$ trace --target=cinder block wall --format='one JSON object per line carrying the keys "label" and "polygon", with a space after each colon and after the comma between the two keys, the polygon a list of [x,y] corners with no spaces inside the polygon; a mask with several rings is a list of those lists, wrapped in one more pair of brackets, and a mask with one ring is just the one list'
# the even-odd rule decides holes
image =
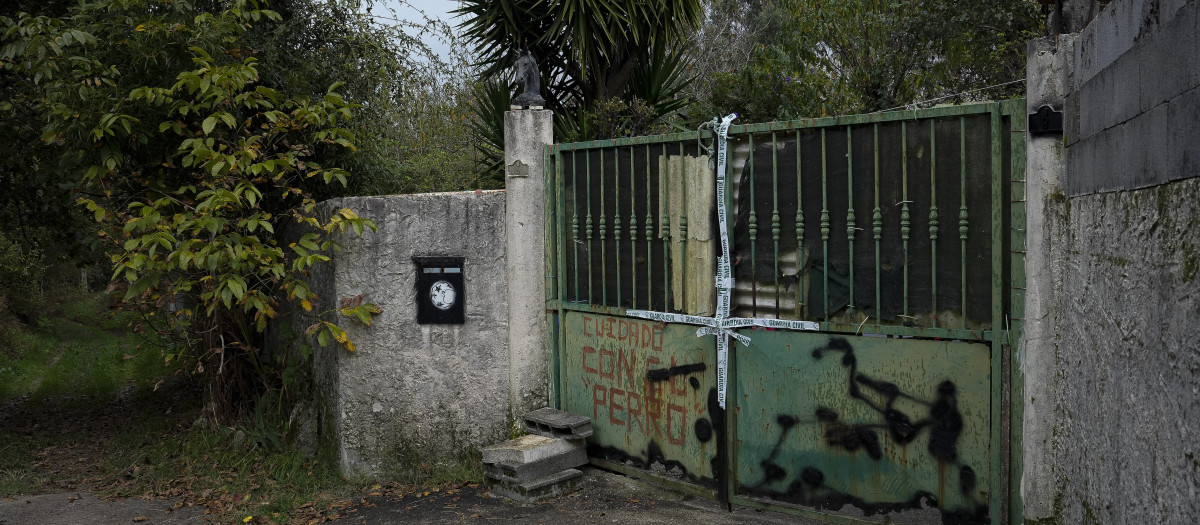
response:
{"label": "cinder block wall", "polygon": [[1013,473],[1021,491],[1025,523],[1195,523],[1200,521],[1200,304],[1200,76],[1200,2],[1179,0],[1114,0],[1081,33],[1032,42],[1029,55],[1029,110],[1048,103],[1064,110],[1065,134],[1030,137],[1028,152],[1028,282],[1026,336],[1018,350],[1025,382],[1022,468]]}
{"label": "cinder block wall", "polygon": [[[505,192],[488,191],[337,199],[321,204],[330,211],[347,207],[378,222],[379,230],[359,238],[350,233],[339,237],[346,249],[314,278],[324,309],[336,308],[340,298],[362,296],[383,309],[369,327],[352,320],[340,323],[358,348],[354,353],[330,346],[314,353],[316,382],[315,411],[320,421],[321,447],[332,447],[344,475],[356,476],[405,471],[424,464],[427,468],[471,454],[471,450],[506,438],[510,422],[507,282],[505,276]],[[416,319],[415,256],[463,256],[466,323],[459,325],[418,325]]]}

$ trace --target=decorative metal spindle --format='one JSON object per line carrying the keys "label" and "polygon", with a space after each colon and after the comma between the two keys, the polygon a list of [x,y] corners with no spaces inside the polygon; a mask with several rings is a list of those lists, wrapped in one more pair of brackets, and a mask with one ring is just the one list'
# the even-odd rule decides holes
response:
{"label": "decorative metal spindle", "polygon": [[573,263],[574,277],[574,295],[573,300],[580,301],[579,286],[579,256],[580,250],[578,246],[580,230],[579,231],[578,208],[577,161],[577,151],[572,151],[572,211],[571,238],[574,242],[571,250]]}
{"label": "decorative metal spindle", "polygon": [[599,165],[600,187],[600,201],[599,234],[601,258],[601,280],[602,304],[606,306],[610,306],[607,300],[607,291],[608,287],[607,274],[607,262],[606,243],[608,230],[605,206],[605,189],[604,150],[600,149],[598,152],[600,156]]}
{"label": "decorative metal spindle", "polygon": [[662,146],[662,169],[660,173],[660,192],[668,196],[662,201],[665,209],[660,209],[661,216],[660,220],[662,232],[664,283],[664,302],[666,310],[673,311],[671,293],[672,284],[670,270],[670,241],[671,237],[670,224],[670,198],[668,169],[669,159],[666,142]]}
{"label": "decorative metal spindle", "polygon": [[936,180],[936,121],[930,119],[930,158],[931,204],[929,214],[929,231],[931,243],[931,272],[932,319],[934,328],[938,326],[937,315],[937,303],[938,299],[937,290],[937,275],[938,214],[936,194],[937,185]]}
{"label": "decorative metal spindle", "polygon": [[646,212],[644,220],[644,227],[646,247],[646,270],[647,304],[653,309],[653,285],[652,276],[653,268],[652,253],[654,228],[652,210],[651,187],[651,149],[648,145],[645,147],[646,155],[646,203]]}
{"label": "decorative metal spindle", "polygon": [[908,205],[907,184],[907,169],[908,165],[907,146],[906,122],[901,122],[902,134],[902,184],[901,233],[903,252],[903,315],[906,319],[909,313],[908,306],[908,286],[909,268],[908,243],[910,232],[910,213]]}
{"label": "decorative metal spindle", "polygon": [[824,320],[828,321],[829,315],[829,251],[830,217],[827,200],[827,160],[826,137],[826,128],[821,128],[822,199],[822,205],[820,229],[822,238],[823,248],[823,308]]}
{"label": "decorative metal spindle", "polygon": [[795,133],[796,145],[797,206],[796,215],[797,265],[797,272],[794,277],[796,281],[796,319],[803,319],[806,313],[801,307],[806,305],[807,297],[804,292],[804,270],[803,266],[806,262],[804,241],[805,237],[805,223],[803,211],[802,186],[803,182],[801,162],[802,158],[802,150],[801,133],[798,129]]}
{"label": "decorative metal spindle", "polygon": [[621,201],[619,164],[619,149],[614,147],[614,214],[613,218],[614,236],[614,250],[616,286],[616,305],[622,305],[621,255],[620,251],[622,236],[620,203]]}
{"label": "decorative metal spindle", "polygon": [[754,150],[754,139],[752,134],[748,135],[749,145],[748,169],[750,174],[749,188],[750,192],[749,220],[748,220],[750,244],[750,255],[749,253],[751,276],[751,288],[752,316],[757,317],[757,300],[756,257],[757,224],[755,195]]}
{"label": "decorative metal spindle", "polygon": [[687,282],[688,250],[688,219],[687,212],[689,196],[687,189],[687,175],[685,171],[684,160],[683,143],[679,142],[679,149],[680,153],[679,158],[681,179],[680,216],[681,271],[681,280],[682,285],[681,293],[682,307],[686,312],[687,304],[686,300],[688,288]]}
{"label": "decorative metal spindle", "polygon": [[585,223],[587,243],[586,247],[587,249],[588,273],[588,304],[594,304],[593,286],[592,283],[594,275],[593,271],[591,250],[593,246],[592,242],[593,238],[593,227],[591,191],[592,186],[590,182],[590,150],[585,150],[586,192],[586,198],[587,211]]}
{"label": "decorative metal spindle", "polygon": [[[631,203],[630,208],[629,226],[631,255],[631,273],[632,305],[635,310],[637,307],[637,296],[638,280],[636,276],[637,260],[637,236],[638,238],[636,208],[635,204]],[[632,191],[636,183],[635,176],[635,155],[634,146],[630,145],[630,186]]]}
{"label": "decorative metal spindle", "polygon": [[847,158],[847,178],[848,192],[847,225],[846,229],[848,237],[849,257],[849,288],[850,292],[849,301],[849,307],[853,315],[855,296],[855,281],[854,244],[856,229],[855,211],[853,207],[853,165],[852,132],[850,125],[846,127],[847,150],[846,154]]}
{"label": "decorative metal spindle", "polygon": [[880,193],[879,188],[879,141],[878,137],[879,127],[877,122],[873,127],[874,165],[874,205],[872,217],[873,223],[873,235],[875,243],[875,295],[876,327],[880,326],[883,313],[881,301],[881,241],[883,229],[883,223],[879,197]]}
{"label": "decorative metal spindle", "polygon": [[775,318],[781,318],[780,307],[780,281],[779,258],[780,226],[780,218],[778,202],[778,161],[777,157],[778,145],[776,132],[772,132],[771,137],[772,165],[773,209],[771,221],[771,228],[774,251],[773,255],[774,267],[775,291]]}
{"label": "decorative metal spindle", "polygon": [[966,204],[966,142],[965,117],[960,117],[960,199],[959,222],[961,267],[961,322],[961,327],[966,330],[967,324],[967,259],[968,219],[968,212]]}

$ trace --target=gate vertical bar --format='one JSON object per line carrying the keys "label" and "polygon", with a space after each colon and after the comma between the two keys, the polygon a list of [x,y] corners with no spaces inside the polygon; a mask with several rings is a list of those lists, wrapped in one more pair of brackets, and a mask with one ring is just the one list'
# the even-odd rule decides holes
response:
{"label": "gate vertical bar", "polygon": [[967,175],[966,160],[966,128],[965,117],[959,117],[960,129],[960,149],[959,156],[960,178],[960,199],[959,222],[961,266],[960,270],[961,280],[961,328],[966,330],[967,324],[967,244],[969,228],[969,219],[966,194]]}
{"label": "gate vertical bar", "polygon": [[[572,220],[571,229],[573,245],[571,247],[573,266],[573,274],[574,290],[573,301],[580,301],[579,278],[579,256],[580,250],[578,246],[581,242],[580,237],[579,223],[577,161],[578,151],[572,151],[571,154],[572,161],[571,166],[572,188]],[[563,155],[560,151],[559,158]],[[588,253],[585,249],[584,253]]]}
{"label": "gate vertical bar", "polygon": [[590,156],[591,150],[585,150],[586,196],[586,200],[587,212],[585,221],[586,235],[587,242],[585,248],[585,253],[588,263],[588,304],[594,304],[593,285],[592,283],[594,275],[592,261],[593,218],[592,217],[591,181]]}
{"label": "gate vertical bar", "polygon": [[752,133],[748,135],[749,145],[749,154],[747,168],[749,172],[749,190],[750,194],[749,205],[749,219],[748,219],[750,246],[751,292],[752,316],[757,318],[757,278],[756,274],[757,234],[756,202],[755,195],[754,137]]}
{"label": "gate vertical bar", "polygon": [[620,175],[619,148],[613,147],[614,159],[613,163],[614,175],[614,184],[613,199],[614,203],[613,226],[614,255],[615,263],[616,295],[616,306],[622,305],[621,287],[621,217],[620,204],[621,200],[620,183]]}
{"label": "gate vertical bar", "polygon": [[608,228],[607,227],[607,219],[605,205],[605,190],[604,149],[599,149],[599,200],[599,230],[601,273],[601,289],[602,305],[609,306],[607,299],[608,284],[607,279],[607,255],[606,244]]}
{"label": "gate vertical bar", "polygon": [[903,255],[903,289],[902,293],[903,299],[903,318],[909,318],[909,267],[908,244],[910,229],[910,215],[907,189],[908,171],[907,138],[907,122],[902,121],[901,126],[902,175],[901,218],[900,225]]}
{"label": "gate vertical bar", "polygon": [[847,195],[848,203],[846,220],[847,224],[846,229],[848,242],[849,260],[849,311],[851,316],[850,320],[853,321],[855,306],[855,250],[854,244],[856,229],[855,211],[853,205],[853,164],[852,129],[848,124],[845,129],[847,144],[846,148],[847,166]]}
{"label": "gate vertical bar", "polygon": [[687,312],[687,293],[689,288],[687,278],[688,256],[688,220],[687,211],[688,205],[687,174],[684,159],[684,152],[683,143],[679,142],[680,182],[680,221],[679,228],[680,232],[681,262],[680,268],[681,274],[681,285],[680,295],[682,303],[681,309]]}
{"label": "gate vertical bar", "polygon": [[664,308],[667,312],[673,310],[671,291],[672,284],[670,270],[670,214],[670,198],[668,168],[669,161],[667,143],[662,144],[662,159],[660,163],[659,178],[659,193],[667,197],[660,199],[660,221],[662,233],[661,237],[663,248]]}
{"label": "gate vertical bar", "polygon": [[828,323],[829,313],[829,261],[829,250],[830,218],[827,200],[827,164],[826,129],[821,128],[821,171],[822,191],[821,232],[823,248],[823,289],[823,319]]}
{"label": "gate vertical bar", "polygon": [[874,172],[874,197],[873,222],[873,233],[875,248],[875,291],[876,327],[881,326],[883,311],[882,313],[881,290],[882,286],[881,279],[881,240],[883,227],[879,196],[880,192],[879,185],[879,126],[877,122],[873,126]]}
{"label": "gate vertical bar", "polygon": [[1003,440],[1003,401],[1002,397],[1003,381],[1002,318],[1004,277],[1003,273],[1004,241],[1003,192],[1006,175],[1003,171],[1001,137],[1003,133],[999,103],[992,103],[990,107],[991,209],[991,299],[992,303],[991,322],[991,381],[992,385],[991,436],[991,490],[989,494],[991,523],[1003,523],[1003,506],[1007,499],[1007,489],[1002,486],[1003,480],[1002,446]]}
{"label": "gate vertical bar", "polygon": [[[632,200],[630,206],[629,230],[630,234],[631,260],[630,273],[632,296],[632,307],[637,309],[637,295],[638,281],[636,273],[637,269],[637,221],[636,206]],[[630,156],[630,163],[629,167],[630,171],[630,189],[631,193],[636,191],[635,168],[635,148],[631,144],[629,148]]]}
{"label": "gate vertical bar", "polygon": [[565,333],[563,324],[565,313],[563,302],[565,302],[566,278],[565,199],[565,178],[563,174],[564,165],[562,152],[558,152],[555,158],[554,182],[555,202],[554,207],[555,233],[554,237],[556,246],[555,257],[557,279],[556,296],[558,300],[556,320],[552,328],[556,335],[557,346],[551,349],[551,384],[550,402],[552,407],[558,409],[562,407],[563,387],[561,364],[561,352],[565,351]]}
{"label": "gate vertical bar", "polygon": [[773,209],[771,223],[773,246],[774,279],[775,285],[775,310],[774,314],[776,318],[782,318],[780,311],[780,281],[779,258],[780,224],[780,219],[778,201],[778,163],[777,154],[778,150],[777,133],[771,132],[772,156],[772,185]]}
{"label": "gate vertical bar", "polygon": [[803,209],[803,195],[802,188],[803,184],[802,167],[802,150],[801,133],[799,129],[795,132],[796,146],[796,170],[797,192],[796,224],[797,254],[797,272],[795,276],[796,282],[796,319],[803,319],[806,315],[811,313],[807,311],[807,299],[804,273],[806,260],[805,245],[805,223]]}
{"label": "gate vertical bar", "polygon": [[938,292],[937,251],[939,227],[938,221],[936,169],[937,164],[936,139],[936,120],[930,120],[930,195],[931,203],[929,211],[929,236],[931,243],[931,297],[932,311],[931,316],[934,327],[939,327],[938,312]]}
{"label": "gate vertical bar", "polygon": [[649,145],[645,145],[646,157],[646,184],[645,200],[646,212],[644,221],[646,249],[646,261],[647,307],[653,309],[653,282],[652,278],[653,266],[653,227],[651,181],[651,149]]}
{"label": "gate vertical bar", "polygon": [[1023,522],[1023,502],[1019,484],[1013,481],[1013,473],[1023,473],[1023,443],[1024,379],[1020,362],[1022,347],[1025,310],[1024,306],[1026,283],[1025,265],[1026,257],[1026,199],[1026,135],[1024,131],[1028,124],[1023,100],[1005,102],[1010,119],[1010,190],[1012,201],[1010,217],[1012,231],[1010,247],[1012,251],[1011,262],[1011,326],[1007,326],[1010,349],[1009,372],[1006,378],[1009,382],[1010,432],[1008,472],[1009,485],[1009,523],[1017,525]]}

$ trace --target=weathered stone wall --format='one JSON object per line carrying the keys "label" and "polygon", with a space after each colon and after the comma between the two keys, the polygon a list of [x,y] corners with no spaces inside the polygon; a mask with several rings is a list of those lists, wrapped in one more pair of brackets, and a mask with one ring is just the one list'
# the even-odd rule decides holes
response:
{"label": "weathered stone wall", "polygon": [[[364,294],[364,299],[383,308],[370,327],[356,322],[341,323],[358,348],[353,353],[329,346],[314,353],[318,412],[321,416],[323,447],[333,445],[343,473],[351,476],[407,470],[421,463],[436,466],[438,461],[461,456],[465,450],[494,443],[507,435],[509,423],[509,379],[507,287],[505,276],[505,192],[482,192],[347,198],[321,203],[330,210],[349,208],[379,223],[379,230],[359,238],[349,233],[339,237],[346,249],[334,257],[326,275],[316,275],[324,309],[335,308],[339,299]],[[416,319],[415,256],[464,256],[465,325],[418,325]]]}
{"label": "weathered stone wall", "polygon": [[1030,137],[1028,152],[1028,287],[1024,341],[1018,348],[1024,380],[1023,471],[1018,473],[1026,523],[1197,523],[1200,517],[1200,328],[1200,125],[1200,1],[1114,0],[1081,33],[1030,44],[1029,108],[1050,104],[1064,109],[1065,135]]}

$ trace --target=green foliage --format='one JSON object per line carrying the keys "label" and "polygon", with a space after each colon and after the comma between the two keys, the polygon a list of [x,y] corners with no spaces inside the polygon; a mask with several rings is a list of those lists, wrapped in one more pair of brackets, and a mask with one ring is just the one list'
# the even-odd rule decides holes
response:
{"label": "green foliage", "polygon": [[0,355],[0,399],[5,400],[29,393],[32,399],[43,399],[66,395],[108,396],[127,386],[149,389],[174,369],[164,365],[159,348],[163,341],[155,334],[148,332],[139,312],[107,311],[107,302],[101,294],[50,295],[42,301],[37,326],[12,325],[5,327],[1,338],[5,349]]}
{"label": "green foliage", "polygon": [[[476,48],[484,86],[476,91],[475,129],[490,131],[509,106],[498,106],[500,85],[511,91],[513,85],[495,79],[507,77],[520,49],[528,49],[539,65],[543,96],[556,114],[556,140],[584,140],[614,137],[601,131],[619,131],[621,126],[590,126],[588,120],[610,112],[616,107],[607,101],[620,98],[627,109],[647,105],[655,111],[654,119],[665,123],[690,103],[683,91],[690,78],[687,71],[688,57],[678,47],[701,17],[700,0],[576,0],[546,4],[537,0],[464,0],[457,12],[465,18],[459,27]],[[495,153],[503,150],[503,134],[486,133],[485,164],[492,166],[499,160]],[[638,121],[644,116],[631,113],[621,118]]]}
{"label": "green foliage", "polygon": [[[727,35],[703,35],[701,66],[716,78],[704,109],[717,115],[733,109],[749,122],[897,109],[915,103],[962,102],[1021,94],[1023,77],[1025,42],[1039,33],[1042,23],[1035,3],[1024,0],[1007,0],[968,6],[946,0],[919,0],[911,3],[894,0],[713,0],[714,12],[735,23]],[[727,46],[745,65],[737,65],[710,50]],[[755,26],[771,26],[779,29],[769,33],[755,32]]]}
{"label": "green foliage", "polygon": [[12,241],[4,232],[0,232],[0,298],[3,302],[1,307],[29,322],[37,312],[40,295],[40,285],[45,269],[45,263],[41,253],[33,247]]}
{"label": "green foliage", "polygon": [[[185,339],[184,354],[211,376],[218,417],[235,418],[257,391],[278,381],[261,357],[261,334],[284,300],[310,310],[313,296],[304,279],[309,267],[327,261],[329,252],[337,248],[329,234],[350,230],[359,235],[376,224],[344,209],[327,218],[316,216],[316,200],[332,185],[346,187],[350,173],[322,162],[355,148],[349,122],[356,105],[344,99],[337,83],[315,94],[311,86],[267,85],[251,49],[263,37],[250,31],[256,25],[282,20],[277,12],[264,9],[257,0],[237,0],[210,11],[183,1],[148,10],[146,0],[113,0],[77,5],[63,19],[23,15],[6,21],[5,43],[0,52],[6,67],[40,90],[41,98],[32,105],[44,120],[42,139],[63,151],[61,167],[78,175],[79,201],[101,226],[99,234],[112,252],[113,281],[130,303],[163,313],[155,330]],[[314,330],[322,340],[331,337],[351,351],[354,344],[327,318]],[[296,242],[284,245],[279,234],[289,221],[308,230]]]}

